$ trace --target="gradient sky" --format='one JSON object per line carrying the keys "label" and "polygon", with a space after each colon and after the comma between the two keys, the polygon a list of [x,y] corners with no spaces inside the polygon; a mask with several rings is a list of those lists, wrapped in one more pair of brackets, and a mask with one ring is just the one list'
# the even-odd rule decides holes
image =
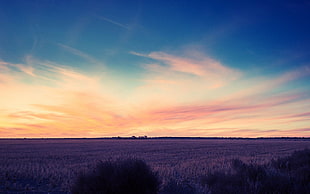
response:
{"label": "gradient sky", "polygon": [[310,136],[310,1],[180,1],[165,0],[149,1],[130,1],[26,0],[1,0],[0,5],[0,137],[98,137],[143,135],[152,136],[212,136],[237,137]]}

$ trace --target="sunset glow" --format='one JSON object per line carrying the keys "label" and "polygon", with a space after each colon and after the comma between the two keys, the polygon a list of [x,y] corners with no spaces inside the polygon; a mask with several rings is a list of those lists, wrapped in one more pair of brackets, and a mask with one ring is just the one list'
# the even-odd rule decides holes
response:
{"label": "sunset glow", "polygon": [[[302,4],[281,3],[281,5],[244,5],[244,10],[226,10],[230,5],[219,8],[217,4],[185,5],[185,2],[171,3],[163,1],[157,6],[136,2],[132,4],[96,2],[88,3],[81,2],[43,1],[9,1],[0,3],[2,20],[0,38],[0,137],[101,137],[142,135],[153,136],[174,136],[275,137],[310,137],[310,38],[310,24],[308,19],[301,22],[300,18],[310,18],[310,14],[305,7],[310,8],[310,4]],[[259,13],[269,15],[275,12],[279,14],[272,19]],[[226,15],[238,13],[233,19]],[[123,13],[124,7],[129,7]],[[184,12],[187,5],[189,10]]]}

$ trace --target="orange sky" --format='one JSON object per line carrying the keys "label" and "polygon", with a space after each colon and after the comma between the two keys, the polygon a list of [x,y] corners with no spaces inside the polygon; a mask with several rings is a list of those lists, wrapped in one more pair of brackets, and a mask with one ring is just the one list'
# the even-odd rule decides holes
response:
{"label": "orange sky", "polygon": [[[163,52],[154,52],[147,54],[143,54],[132,52],[132,55],[153,59],[158,62],[141,64],[144,71],[142,75],[135,80],[138,84],[134,86],[127,86],[125,82],[120,80],[105,67],[103,72],[98,74],[98,67],[93,66],[87,71],[48,61],[42,61],[31,56],[26,56],[24,64],[15,64],[4,61],[0,61],[0,89],[1,93],[0,106],[0,137],[4,138],[11,137],[98,137],[143,135],[152,136],[214,136],[237,137],[281,136],[302,136],[309,137],[310,98],[308,89],[303,87],[294,88],[292,85],[310,74],[309,68],[301,68],[279,74],[275,76],[264,76],[250,77],[247,72],[229,67],[197,51],[192,51],[186,55],[178,56]],[[130,79],[123,76],[123,80]]]}

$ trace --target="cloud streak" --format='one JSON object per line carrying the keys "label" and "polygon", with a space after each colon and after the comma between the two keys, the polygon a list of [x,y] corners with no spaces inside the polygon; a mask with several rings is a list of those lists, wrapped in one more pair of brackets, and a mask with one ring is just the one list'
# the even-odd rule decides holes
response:
{"label": "cloud streak", "polygon": [[104,66],[104,63],[103,63],[99,61],[93,57],[77,49],[64,44],[58,43],[57,45],[69,52],[86,60],[93,64],[100,65],[100,66]]}
{"label": "cloud streak", "polygon": [[99,19],[103,20],[109,23],[120,27],[128,30],[130,29],[128,25],[123,24],[110,19],[102,16],[99,16]]}

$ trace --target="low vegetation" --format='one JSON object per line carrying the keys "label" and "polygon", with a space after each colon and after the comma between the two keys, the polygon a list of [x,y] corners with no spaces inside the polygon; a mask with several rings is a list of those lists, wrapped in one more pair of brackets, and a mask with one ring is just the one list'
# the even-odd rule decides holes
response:
{"label": "low vegetation", "polygon": [[[275,194],[279,193],[284,194],[289,194],[294,193],[305,194],[310,191],[310,149],[295,152],[290,156],[273,160],[269,163],[264,165],[251,164],[247,164],[238,159],[234,159],[231,163],[232,168],[229,173],[218,171],[214,172],[201,177],[201,185],[206,188],[205,192],[209,192],[213,194],[232,193],[244,194],[251,193],[261,194],[268,193]],[[80,175],[73,187],[72,192],[74,194],[98,193],[107,194],[158,194],[160,181],[155,173],[148,167],[144,161],[130,159],[125,161],[105,162],[100,162],[94,170],[86,174]],[[194,187],[188,183],[179,183],[174,180],[170,180],[167,184],[163,185],[160,194],[188,194],[199,193]]]}
{"label": "low vegetation", "polygon": [[[55,193],[59,194],[82,193],[87,190],[106,191],[108,184],[112,189],[123,188],[129,188],[127,182],[130,181],[130,189],[140,189],[131,192],[146,192],[163,194],[176,193],[180,194],[223,193],[266,193],[304,193],[309,190],[309,152],[310,140],[280,140],[204,139],[200,140],[180,139],[145,139],[141,140],[129,139],[112,139],[108,140],[96,139],[89,140],[77,139],[48,139],[46,140],[0,140],[0,193]],[[138,158],[142,160],[131,159],[127,158]],[[147,185],[144,189],[143,185]]]}
{"label": "low vegetation", "polygon": [[240,193],[238,194],[255,193],[261,194],[268,193],[275,193],[287,194],[296,193],[303,194],[309,193],[310,189],[310,152],[309,148],[304,150],[295,152],[290,156],[273,160],[269,163],[264,165],[247,164],[238,159],[233,160],[231,172],[227,173],[218,171],[202,177],[201,182],[210,188],[211,193],[215,194],[228,193]]}

